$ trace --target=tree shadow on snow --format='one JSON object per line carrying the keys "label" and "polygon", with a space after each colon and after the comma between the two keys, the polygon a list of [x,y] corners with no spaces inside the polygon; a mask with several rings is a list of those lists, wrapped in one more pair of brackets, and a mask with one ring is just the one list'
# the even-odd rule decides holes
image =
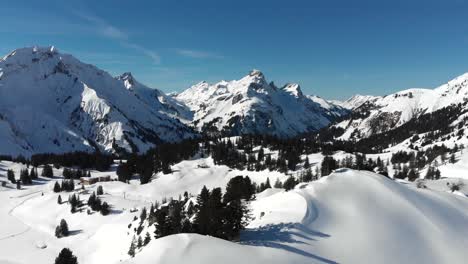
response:
{"label": "tree shadow on snow", "polygon": [[295,247],[294,244],[299,245],[309,245],[311,242],[316,241],[321,238],[328,238],[330,235],[308,228],[301,224],[295,223],[283,223],[285,224],[269,225],[253,229],[249,229],[242,231],[240,239],[242,244],[247,245],[268,247],[281,249],[326,263],[333,264],[337,264],[338,262],[313,254]]}
{"label": "tree shadow on snow", "polygon": [[83,232],[83,230],[81,229],[77,229],[79,230],[70,230],[68,234],[68,236],[78,235],[79,234]]}
{"label": "tree shadow on snow", "polygon": [[110,209],[109,215],[110,214],[121,214],[123,211],[124,210],[116,209]]}

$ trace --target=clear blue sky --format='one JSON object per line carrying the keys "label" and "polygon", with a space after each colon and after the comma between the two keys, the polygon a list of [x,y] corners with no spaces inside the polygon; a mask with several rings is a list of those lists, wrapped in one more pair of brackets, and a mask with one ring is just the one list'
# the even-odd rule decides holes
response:
{"label": "clear blue sky", "polygon": [[330,0],[278,1],[197,1],[193,0],[151,1],[84,0],[80,1],[56,1],[17,0],[2,4],[0,30],[0,52],[4,54],[18,47],[38,45],[54,45],[61,51],[73,54],[83,61],[94,64],[114,75],[130,70],[139,81],[167,92],[182,90],[202,80],[210,81],[238,79],[254,68],[262,70],[268,79],[279,85],[289,82],[299,82],[305,93],[318,95],[330,99],[344,99],[356,93],[381,95],[412,87],[434,87],[468,71],[468,2],[463,0],[349,1]]}

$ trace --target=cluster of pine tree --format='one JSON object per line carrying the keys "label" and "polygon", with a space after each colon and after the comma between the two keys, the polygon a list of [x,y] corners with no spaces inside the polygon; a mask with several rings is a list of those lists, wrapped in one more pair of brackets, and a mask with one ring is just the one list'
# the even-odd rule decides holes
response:
{"label": "cluster of pine tree", "polygon": [[255,198],[255,185],[253,185],[248,177],[237,176],[231,179],[226,186],[226,191],[223,195],[221,188],[215,188],[210,191],[205,185],[196,199],[196,204],[192,203],[187,192],[177,200],[164,201],[152,205],[150,209],[143,208],[140,216],[139,226],[134,228],[138,238],[134,237],[130,246],[128,254],[134,256],[136,250],[149,243],[151,236],[147,233],[144,239],[140,235],[143,230],[143,225],[146,221],[149,225],[155,225],[155,230],[154,237],[159,238],[174,234],[183,233],[196,233],[204,235],[208,235],[229,240],[234,240],[238,239],[240,231],[245,228],[250,218],[249,211],[245,203]]}
{"label": "cluster of pine tree", "polygon": [[68,203],[70,204],[71,210],[70,208],[71,213],[76,213],[78,209],[78,208],[82,207],[83,203],[80,199],[79,195],[73,194],[69,196]]}
{"label": "cluster of pine tree", "polygon": [[23,185],[25,185],[32,184],[32,180],[38,178],[37,168],[31,168],[31,169],[29,172],[28,169],[22,169],[20,172],[20,180]]}
{"label": "cluster of pine tree", "polygon": [[427,171],[425,177],[427,179],[433,180],[437,180],[440,179],[441,174],[439,170],[439,169],[436,168],[432,166],[430,166]]}
{"label": "cluster of pine tree", "polygon": [[47,165],[44,165],[42,171],[41,176],[45,177],[52,178],[54,177],[53,168],[49,164],[45,164]]}
{"label": "cluster of pine tree", "polygon": [[74,191],[75,187],[74,180],[62,180],[61,184],[60,184],[56,181],[54,184],[53,191],[56,193],[60,193],[58,192],[64,191],[69,192]]}
{"label": "cluster of pine tree", "polygon": [[89,171],[82,169],[77,169],[63,168],[62,174],[65,179],[79,179],[82,177],[91,177],[91,175]]}
{"label": "cluster of pine tree", "polygon": [[98,187],[97,196],[95,192],[92,193],[89,198],[87,204],[93,211],[99,212],[103,215],[108,215],[110,212],[110,207],[108,203],[106,202],[102,202],[98,195],[102,194],[102,186],[100,192]]}
{"label": "cluster of pine tree", "polygon": [[[295,170],[300,160],[300,156],[304,150],[302,145],[298,141],[288,140],[274,140],[270,137],[263,137],[250,135],[246,135],[238,138],[233,142],[229,139],[216,139],[211,142],[204,143],[206,153],[211,154],[215,163],[239,169],[245,169],[253,171],[258,171],[267,169],[274,170],[278,170],[285,173],[289,170]],[[278,151],[278,159],[273,159],[270,154],[265,154],[265,148]],[[283,141],[291,142],[291,144],[282,144]],[[258,150],[253,151],[256,146]]]}
{"label": "cluster of pine tree", "polygon": [[61,223],[56,227],[55,231],[55,235],[58,239],[59,238],[65,237],[69,235],[69,230],[67,222],[63,219],[59,222]]}
{"label": "cluster of pine tree", "polygon": [[[215,188],[210,191],[204,186],[197,198],[197,202],[195,207],[186,197],[184,200],[171,200],[167,205],[161,206],[159,209],[149,212],[148,219],[150,223],[154,222],[156,228],[154,237],[158,238],[173,234],[182,233],[196,233],[231,240],[236,239],[241,231],[247,223],[248,210],[244,201],[249,201],[254,197],[255,189],[251,187],[247,189],[243,188],[251,181],[239,176],[231,179],[226,188],[226,193],[223,195],[221,188]],[[189,220],[195,215],[193,223]],[[189,203],[184,211],[184,205],[188,202]]]}

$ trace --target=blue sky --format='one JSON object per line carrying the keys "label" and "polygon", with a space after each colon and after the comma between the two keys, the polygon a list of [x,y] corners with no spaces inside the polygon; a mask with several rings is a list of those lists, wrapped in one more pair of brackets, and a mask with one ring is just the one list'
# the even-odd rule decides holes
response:
{"label": "blue sky", "polygon": [[262,70],[268,79],[280,86],[290,81],[299,83],[305,93],[314,94],[330,99],[344,99],[356,93],[381,95],[412,87],[435,87],[468,70],[468,2],[463,0],[349,1],[342,0],[276,1],[196,1],[192,0],[162,1],[109,1],[34,1],[16,0],[1,4],[2,22],[0,26],[0,52],[4,54],[18,47],[38,45],[55,45],[60,51],[71,53],[85,62],[94,64],[114,75],[130,70],[140,82],[167,92],[180,91],[197,82],[238,79],[254,68]]}

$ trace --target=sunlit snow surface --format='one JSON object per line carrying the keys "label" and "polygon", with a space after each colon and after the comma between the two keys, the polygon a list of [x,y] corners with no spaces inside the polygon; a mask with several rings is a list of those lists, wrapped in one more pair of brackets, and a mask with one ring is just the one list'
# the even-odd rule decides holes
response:
{"label": "sunlit snow surface", "polygon": [[[0,190],[0,216],[2,220],[0,227],[0,263],[52,263],[61,248],[70,247],[77,256],[80,263],[207,263],[463,263],[468,257],[468,201],[465,195],[468,191],[465,186],[458,194],[449,193],[446,181],[459,181],[455,179],[427,182],[428,189],[418,189],[412,184],[397,182],[370,172],[341,169],[329,176],[308,184],[299,184],[296,189],[288,192],[280,189],[269,189],[257,195],[257,199],[251,203],[253,220],[241,236],[241,241],[237,243],[193,234],[175,235],[152,241],[131,260],[126,253],[133,237],[127,226],[139,212],[130,213],[130,208],[140,208],[161,197],[177,196],[187,190],[195,194],[204,184],[210,187],[224,186],[228,179],[237,175],[249,175],[256,183],[264,182],[268,175],[273,182],[277,177],[284,181],[286,175],[274,172],[251,172],[231,170],[224,166],[214,166],[208,158],[182,162],[174,166],[175,173],[166,175],[160,174],[151,184],[140,186],[135,179],[130,185],[118,182],[103,183],[105,194],[102,199],[113,205],[113,213],[107,217],[97,214],[87,215],[86,212],[71,214],[68,204],[57,205],[57,195],[51,191],[54,180],[43,179],[19,191],[9,184]],[[62,218],[66,219],[73,234],[66,238],[58,239],[54,237],[54,229]],[[8,162],[0,162],[0,180],[5,180],[6,168],[13,168],[18,175],[21,165]],[[87,200],[88,194],[82,193],[81,200]],[[200,163],[206,164],[208,168],[197,168]],[[69,198],[66,193],[61,193],[65,201]],[[115,176],[114,171],[101,173]],[[88,187],[88,191],[95,190],[96,186]],[[61,171],[56,169],[55,174],[59,175]]]}

